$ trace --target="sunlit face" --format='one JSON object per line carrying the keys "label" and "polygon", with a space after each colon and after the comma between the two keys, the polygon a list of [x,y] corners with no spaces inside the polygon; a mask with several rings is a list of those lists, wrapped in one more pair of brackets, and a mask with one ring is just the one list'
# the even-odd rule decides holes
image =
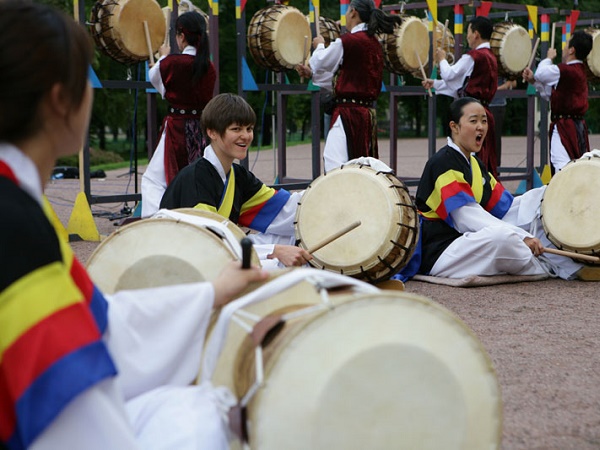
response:
{"label": "sunlit face", "polygon": [[472,153],[477,153],[481,150],[488,128],[487,116],[485,110],[481,104],[473,102],[463,106],[462,115],[458,123],[451,121],[450,125],[452,132],[452,139],[467,157]]}
{"label": "sunlit face", "polygon": [[206,130],[211,140],[211,145],[220,160],[221,161],[230,164],[236,159],[241,160],[245,158],[248,150],[252,142],[254,134],[254,125],[247,125],[231,124],[225,131],[222,136],[214,130]]}
{"label": "sunlit face", "polygon": [[475,48],[476,32],[473,31],[470,24],[469,24],[467,32],[467,40],[468,44],[471,49]]}

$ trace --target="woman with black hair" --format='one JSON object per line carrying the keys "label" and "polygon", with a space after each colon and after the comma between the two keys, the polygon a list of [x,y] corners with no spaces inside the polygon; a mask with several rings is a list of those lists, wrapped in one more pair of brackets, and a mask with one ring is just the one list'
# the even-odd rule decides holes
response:
{"label": "woman with black hair", "polygon": [[395,24],[401,24],[401,17],[389,14],[377,8],[373,0],[352,0],[346,13],[346,27],[349,31],[325,48],[323,36],[316,36],[313,41],[314,52],[309,62],[309,66],[299,65],[296,71],[303,77],[312,77],[314,84],[328,91],[333,91],[335,104],[332,114],[331,125],[324,148],[324,166],[325,172],[338,167],[349,160],[364,156],[378,158],[377,130],[376,113],[373,105],[380,93],[383,79],[383,50],[376,36],[379,33],[393,33]]}
{"label": "woman with black hair", "polygon": [[163,124],[160,141],[142,179],[142,217],[148,217],[157,211],[165,189],[179,171],[202,155],[207,143],[200,126],[200,116],[204,107],[213,97],[216,75],[215,67],[210,60],[208,36],[204,17],[196,11],[189,11],[179,16],[176,21],[176,41],[181,54],[170,54],[170,47],[164,44],[159,50],[161,57],[149,72],[150,81],[155,88],[169,103],[168,112]]}

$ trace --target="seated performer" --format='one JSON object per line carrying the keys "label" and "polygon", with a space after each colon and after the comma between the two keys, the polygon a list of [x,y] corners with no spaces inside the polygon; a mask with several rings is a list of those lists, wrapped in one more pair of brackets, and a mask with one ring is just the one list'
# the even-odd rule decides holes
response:
{"label": "seated performer", "polygon": [[256,268],[242,270],[239,262],[231,263],[215,281],[118,292],[110,297],[101,294],[67,243],[62,241],[53,225],[50,205],[42,194],[58,157],[76,154],[83,145],[90,119],[93,91],[87,74],[95,52],[86,30],[70,18],[43,4],[21,0],[4,0],[0,4],[0,140],[0,337],[0,449],[84,449],[88,450],[177,449],[228,450],[228,423],[221,411],[236,400],[209,384],[190,385],[197,377],[205,336],[213,309],[225,305],[252,281],[265,280],[268,274]]}
{"label": "seated performer", "polygon": [[416,204],[421,218],[421,240],[413,257],[398,278],[406,280],[417,273],[450,278],[462,278],[474,275],[488,276],[502,274],[534,275],[547,274],[571,280],[582,266],[569,258],[543,252],[544,247],[554,247],[545,236],[541,221],[537,214],[545,187],[532,190],[522,196],[515,198],[487,171],[476,155],[481,149],[488,129],[487,116],[484,108],[478,100],[464,96],[450,104],[449,116],[450,135],[447,145],[440,150],[427,162],[420,180],[416,196]]}
{"label": "seated performer", "polygon": [[534,75],[531,69],[527,68],[523,71],[523,79],[534,85],[544,99],[551,101],[551,122],[549,130],[550,146],[550,156],[553,172],[559,171],[571,160],[580,158],[584,153],[590,150],[587,125],[583,116],[588,111],[588,86],[585,66],[583,62],[591,51],[593,42],[591,35],[584,31],[578,30],[572,36],[563,56],[564,62],[556,65],[551,62],[556,56],[556,50],[552,48],[548,49],[547,58],[541,61]]}
{"label": "seated performer", "polygon": [[249,171],[233,161],[244,159],[253,138],[253,130],[256,119],[255,113],[251,107],[243,98],[233,94],[225,93],[214,97],[207,105],[202,113],[201,122],[203,129],[212,143],[204,149],[204,157],[182,170],[168,187],[160,204],[161,208],[171,209],[190,207],[215,212],[237,224],[258,231],[258,235],[249,235],[255,244],[272,244],[265,247],[256,245],[260,259],[276,259],[285,266],[296,266],[303,265],[313,257],[306,251],[291,244],[295,241],[294,221],[297,204],[302,194],[289,192],[283,189],[277,190],[266,186]]}

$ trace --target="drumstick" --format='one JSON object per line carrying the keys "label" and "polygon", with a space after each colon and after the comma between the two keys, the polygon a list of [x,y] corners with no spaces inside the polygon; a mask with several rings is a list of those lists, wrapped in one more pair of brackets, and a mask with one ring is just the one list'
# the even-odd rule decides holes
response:
{"label": "drumstick", "polygon": [[170,46],[170,32],[171,14],[171,10],[167,8],[165,16],[166,26],[166,33],[164,43],[165,46]]}
{"label": "drumstick", "polygon": [[557,249],[544,247],[543,250],[544,253],[550,253],[568,257],[587,261],[592,262],[600,262],[600,257],[593,256],[589,255],[580,254],[575,252],[566,251]]}
{"label": "drumstick", "polygon": [[[415,50],[415,54],[419,63],[420,69],[424,80],[427,80],[427,77],[423,66],[419,55],[417,50]],[[430,88],[428,88],[428,92],[430,97],[432,97],[432,93]]]}
{"label": "drumstick", "polygon": [[319,10],[318,6],[316,6],[314,7],[315,13],[315,28],[316,36],[321,36],[320,31],[320,21]]}
{"label": "drumstick", "polygon": [[526,67],[529,68],[530,68],[535,56],[540,40],[540,38],[538,37],[533,48],[529,62]]}
{"label": "drumstick", "polygon": [[555,35],[556,25],[555,21],[552,25],[551,42],[550,40],[551,46],[551,48],[554,49],[555,43],[554,45],[555,39]]}
{"label": "drumstick", "polygon": [[443,30],[442,35],[442,48],[445,49],[446,47],[446,42],[447,29],[449,21],[450,20],[446,19]]}
{"label": "drumstick", "polygon": [[249,238],[245,237],[240,242],[242,249],[242,269],[249,269],[251,265],[251,258],[252,242]]}
{"label": "drumstick", "polygon": [[306,251],[309,253],[313,253],[325,246],[354,229],[361,225],[361,221],[356,221],[351,224],[347,226],[330,236],[325,239],[311,248]]}
{"label": "drumstick", "polygon": [[143,23],[145,34],[147,44],[148,48],[150,61],[150,65],[153,66],[155,62],[151,43],[149,29],[148,24],[146,20],[144,20]]}
{"label": "drumstick", "polygon": [[[304,36],[304,40],[303,57],[303,63],[304,65],[308,65],[308,57],[307,52],[308,40],[308,36]],[[304,78],[302,75],[299,82],[304,83]]]}

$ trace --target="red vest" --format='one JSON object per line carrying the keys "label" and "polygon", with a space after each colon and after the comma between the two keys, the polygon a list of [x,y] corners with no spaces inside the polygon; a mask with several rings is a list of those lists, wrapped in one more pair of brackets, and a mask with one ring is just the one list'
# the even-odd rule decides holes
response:
{"label": "red vest", "polygon": [[168,56],[160,61],[160,68],[161,76],[165,89],[165,98],[171,106],[178,108],[189,109],[198,109],[201,111],[212,98],[216,77],[216,70],[211,62],[205,75],[198,82],[192,83],[192,76],[194,56],[183,54],[176,54]]}
{"label": "red vest", "polygon": [[470,96],[479,100],[486,105],[491,102],[497,90],[498,76],[498,70],[496,57],[489,48],[480,48],[482,49],[471,50],[467,53],[474,59],[474,66],[473,71],[468,79],[464,88],[464,96]]}
{"label": "red vest", "polygon": [[563,115],[582,116],[588,111],[588,84],[584,66],[583,64],[571,64],[559,63],[558,67],[560,71],[560,76],[559,81],[551,95],[551,111],[553,116],[558,115]]}

